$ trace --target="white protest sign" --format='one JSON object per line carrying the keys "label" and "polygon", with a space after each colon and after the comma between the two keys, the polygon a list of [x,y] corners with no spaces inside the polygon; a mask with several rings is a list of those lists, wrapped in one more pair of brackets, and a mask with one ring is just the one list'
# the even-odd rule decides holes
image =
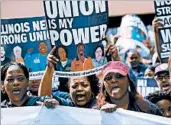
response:
{"label": "white protest sign", "polygon": [[10,108],[2,109],[1,114],[1,124],[4,125],[79,125],[95,125],[93,124],[100,125],[134,125],[132,124],[141,125],[162,125],[167,124],[169,125],[171,123],[171,119],[163,117],[148,114],[124,110],[122,109],[118,109],[113,113],[106,113],[102,111],[91,109],[87,109],[71,107],[58,106],[57,108],[53,109],[48,109],[45,107],[30,107]]}

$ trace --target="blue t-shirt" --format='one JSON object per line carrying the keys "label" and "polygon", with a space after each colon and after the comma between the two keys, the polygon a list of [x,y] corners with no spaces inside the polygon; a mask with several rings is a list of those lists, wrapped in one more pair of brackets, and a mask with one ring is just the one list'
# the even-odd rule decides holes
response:
{"label": "blue t-shirt", "polygon": [[39,53],[35,53],[33,54],[26,54],[25,59],[25,63],[26,67],[30,70],[29,71],[33,72],[46,70],[45,69],[47,64],[47,55],[49,54],[42,55]]}

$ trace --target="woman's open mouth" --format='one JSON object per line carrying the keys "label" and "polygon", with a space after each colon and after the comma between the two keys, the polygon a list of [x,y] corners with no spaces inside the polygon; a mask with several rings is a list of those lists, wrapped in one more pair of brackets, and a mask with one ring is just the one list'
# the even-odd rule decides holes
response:
{"label": "woman's open mouth", "polygon": [[119,86],[116,86],[112,88],[112,94],[115,94],[119,93],[120,89],[121,90]]}
{"label": "woman's open mouth", "polygon": [[86,98],[85,94],[77,94],[76,97],[77,101],[81,101],[85,100],[85,96]]}
{"label": "woman's open mouth", "polygon": [[19,88],[14,88],[12,92],[14,95],[19,95],[21,91],[21,89]]}

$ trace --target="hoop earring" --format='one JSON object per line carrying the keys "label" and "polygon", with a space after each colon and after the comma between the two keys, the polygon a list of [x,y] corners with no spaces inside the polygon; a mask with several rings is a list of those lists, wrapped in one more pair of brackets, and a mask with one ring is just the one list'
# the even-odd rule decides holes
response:
{"label": "hoop earring", "polygon": [[29,87],[27,87],[26,90],[29,91]]}
{"label": "hoop earring", "polygon": [[6,93],[5,89],[2,89],[1,91],[4,95]]}
{"label": "hoop earring", "polygon": [[128,87],[128,91],[131,92],[131,89],[129,85]]}
{"label": "hoop earring", "polygon": [[4,86],[2,85],[1,91],[4,95],[6,92]]}

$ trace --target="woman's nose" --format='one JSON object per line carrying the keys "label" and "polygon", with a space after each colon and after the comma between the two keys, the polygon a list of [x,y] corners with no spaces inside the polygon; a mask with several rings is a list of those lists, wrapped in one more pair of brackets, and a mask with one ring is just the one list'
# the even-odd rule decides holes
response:
{"label": "woman's nose", "polygon": [[19,84],[19,82],[16,78],[13,83],[14,86],[18,86]]}
{"label": "woman's nose", "polygon": [[112,76],[112,82],[115,82],[116,81],[116,77],[114,76]]}
{"label": "woman's nose", "polygon": [[77,90],[80,91],[84,90],[83,89],[81,85],[79,85]]}

